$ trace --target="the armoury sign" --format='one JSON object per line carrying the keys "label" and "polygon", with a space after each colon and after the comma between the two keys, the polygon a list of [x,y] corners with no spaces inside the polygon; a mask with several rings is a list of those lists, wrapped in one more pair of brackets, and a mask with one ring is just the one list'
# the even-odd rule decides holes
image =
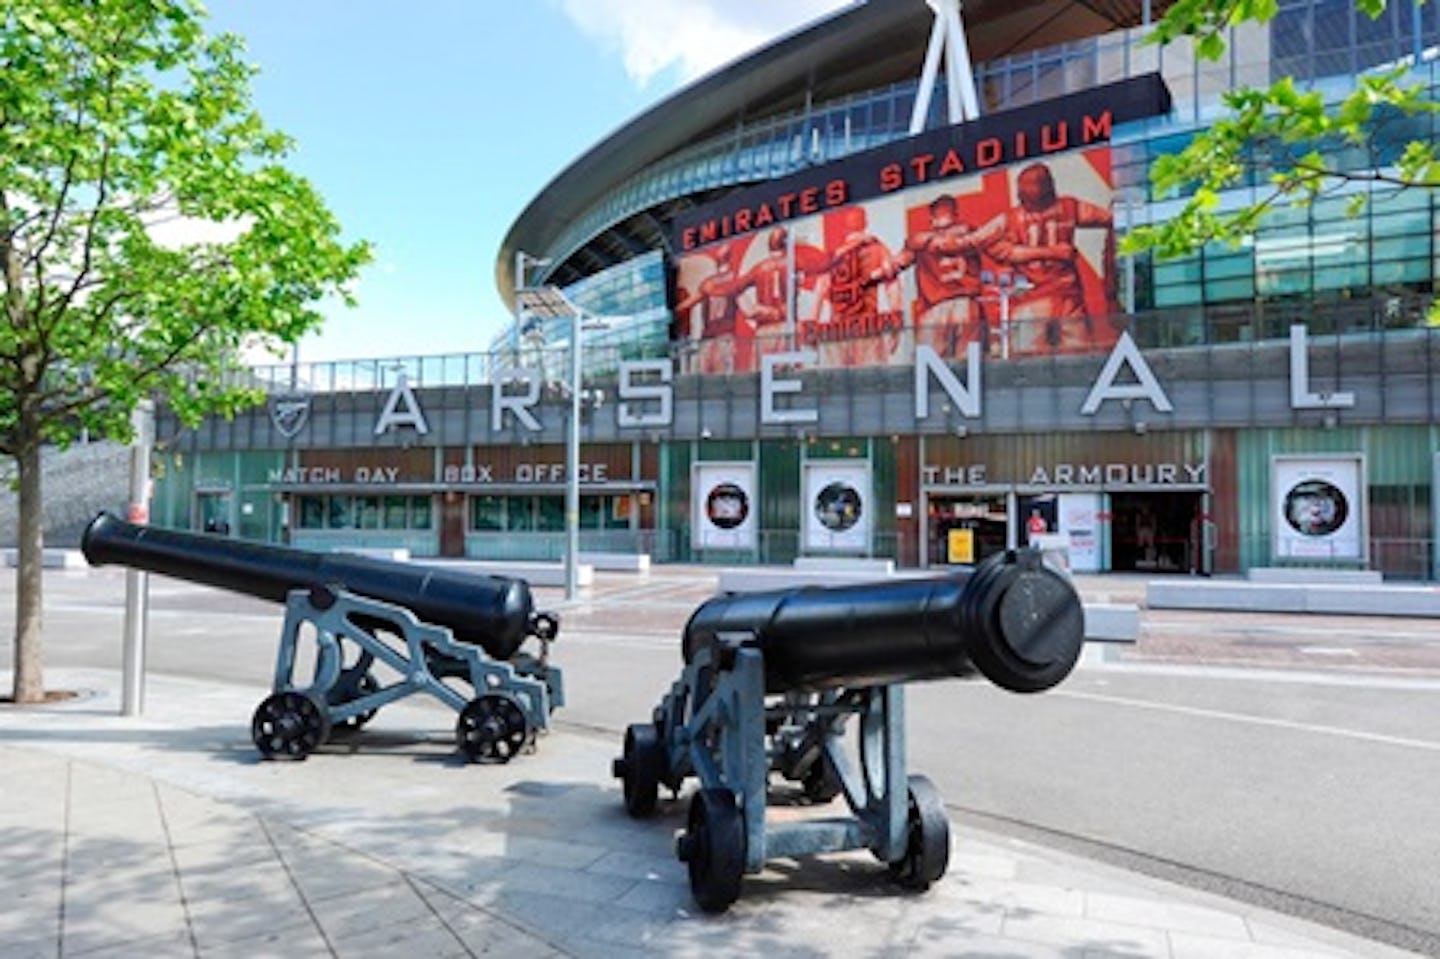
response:
{"label": "the armoury sign", "polygon": [[[914,418],[918,424],[931,416],[931,391],[938,389],[961,418],[979,419],[983,412],[983,371],[980,345],[971,342],[964,352],[963,376],[931,346],[919,345],[914,356]],[[801,425],[818,423],[821,397],[806,394],[802,371],[824,365],[816,351],[793,351],[761,357],[758,420],[763,425]],[[1173,412],[1174,408],[1164,386],[1127,332],[1120,335],[1102,364],[1078,413],[1093,417],[1106,402],[1147,402],[1159,413]],[[675,412],[674,367],[669,360],[622,361],[618,367],[616,425],[622,429],[664,428],[673,425]],[[514,425],[536,434],[544,429],[539,413],[548,407],[560,421],[569,415],[568,404],[543,404],[542,378],[535,370],[507,370],[491,384],[490,423],[496,434]],[[1355,407],[1356,398],[1350,391],[1314,392],[1310,389],[1307,330],[1297,324],[1290,329],[1290,408],[1295,409],[1341,409]],[[421,403],[404,379],[391,390],[375,427],[376,435],[404,426],[422,435],[428,431]]]}
{"label": "the armoury sign", "polygon": [[1018,475],[1001,477],[993,474],[986,463],[972,463],[959,466],[926,465],[920,468],[922,484],[932,487],[976,487],[1000,484],[1030,486],[1049,489],[1078,487],[1125,488],[1177,487],[1202,488],[1206,485],[1206,465],[1202,463],[1174,463],[1101,462],[1075,463],[1036,464]]}
{"label": "the armoury sign", "polygon": [[731,195],[716,204],[677,215],[671,247],[679,251],[671,294],[680,338],[695,342],[695,367],[700,373],[756,370],[761,357],[789,345],[818,351],[827,367],[908,363],[922,344],[949,358],[962,356],[971,342],[1002,358],[1047,353],[1104,351],[1119,335],[1109,318],[1119,314],[1113,214],[1114,185],[1109,144],[1115,124],[1168,111],[1169,97],[1159,76],[1147,76],[916,136]]}

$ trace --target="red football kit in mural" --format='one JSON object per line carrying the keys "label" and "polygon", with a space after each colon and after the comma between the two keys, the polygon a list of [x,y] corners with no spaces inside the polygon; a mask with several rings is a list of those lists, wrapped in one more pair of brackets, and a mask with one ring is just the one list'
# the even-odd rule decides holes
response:
{"label": "red football kit in mural", "polygon": [[1090,349],[1093,345],[1093,321],[1089,315],[1080,270],[1077,232],[1081,227],[1105,229],[1105,250],[1102,279],[1107,285],[1113,281],[1113,222],[1110,210],[1071,196],[1057,196],[1051,172],[1044,164],[1035,164],[1021,171],[1017,183],[1020,203],[1003,215],[1004,228],[1001,237],[988,251],[993,258],[1014,268],[1019,277],[1009,303],[1012,351],[1019,354]]}
{"label": "red football kit in mural", "polygon": [[736,368],[744,369],[749,362],[749,344],[741,345],[737,336],[738,318],[737,298],[742,289],[742,280],[731,271],[728,262],[721,261],[718,271],[700,282],[695,293],[688,296],[676,305],[676,312],[684,316],[697,305],[702,306],[702,326],[698,336],[698,358],[699,373],[724,373]]}
{"label": "red football kit in mural", "polygon": [[[831,254],[828,270],[823,280],[824,301],[829,307],[828,322],[818,324],[822,340],[819,347],[823,365],[858,366],[888,364],[899,346],[903,323],[899,305],[898,286],[893,280],[896,271],[892,255],[881,241],[867,232],[851,232]],[[887,289],[887,313],[880,309],[880,292],[883,287]]]}
{"label": "red football kit in mural", "polygon": [[828,299],[831,306],[831,320],[875,315],[879,312],[878,297],[879,279],[889,272],[891,264],[889,253],[878,239],[868,234],[852,234],[832,255],[829,274]]}
{"label": "red football kit in mural", "polygon": [[895,272],[914,265],[916,300],[913,314],[917,345],[931,345],[941,356],[956,356],[963,352],[963,345],[972,342],[986,343],[986,330],[979,304],[981,265],[979,250],[999,232],[998,224],[987,232],[973,230],[968,224],[953,221],[955,203],[948,196],[931,203],[931,229],[911,233],[895,262]]}

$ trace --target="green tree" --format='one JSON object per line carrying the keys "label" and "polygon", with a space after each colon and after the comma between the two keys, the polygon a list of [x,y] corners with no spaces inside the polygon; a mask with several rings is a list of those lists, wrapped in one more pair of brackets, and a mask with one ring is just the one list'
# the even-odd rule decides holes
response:
{"label": "green tree", "polygon": [[[1224,94],[1227,115],[1197,135],[1183,151],[1158,158],[1151,168],[1151,182],[1158,194],[1185,196],[1181,212],[1162,223],[1135,227],[1124,240],[1123,252],[1152,250],[1164,258],[1187,254],[1214,240],[1234,244],[1253,234],[1266,212],[1281,205],[1310,203],[1321,196],[1363,182],[1403,189],[1440,187],[1436,144],[1427,139],[1410,142],[1394,165],[1367,169],[1342,169],[1321,150],[1327,144],[1361,144],[1373,135],[1376,122],[1386,114],[1416,115],[1437,110],[1427,85],[1406,80],[1406,63],[1358,75],[1353,89],[1337,103],[1327,105],[1321,91],[1303,91],[1287,76],[1264,88],[1243,87]],[[1278,13],[1278,0],[1179,0],[1168,9],[1150,39],[1163,44],[1190,37],[1200,58],[1215,61],[1225,55],[1227,29],[1248,22],[1266,24]],[[1221,204],[1221,193],[1244,183],[1259,172],[1267,173],[1268,185],[1255,202],[1237,206]],[[1388,0],[1355,0],[1355,7],[1374,19],[1385,11]],[[1352,192],[1348,212],[1358,216],[1367,200],[1366,192]]]}
{"label": "green tree", "polygon": [[19,502],[14,698],[26,703],[43,697],[40,450],[44,444],[66,445],[82,429],[93,435],[129,440],[131,411],[142,398],[159,397],[187,424],[210,414],[228,415],[263,398],[234,373],[239,350],[256,339],[274,346],[295,341],[322,321],[316,306],[329,294],[350,302],[346,287],[370,256],[367,244],[341,242],[339,225],[310,184],[284,166],[292,141],[265,126],[250,103],[253,68],[243,60],[243,41],[232,35],[206,36],[203,8],[191,0],[5,0],[0,20],[0,254],[6,322],[0,330],[0,453],[13,463]]}

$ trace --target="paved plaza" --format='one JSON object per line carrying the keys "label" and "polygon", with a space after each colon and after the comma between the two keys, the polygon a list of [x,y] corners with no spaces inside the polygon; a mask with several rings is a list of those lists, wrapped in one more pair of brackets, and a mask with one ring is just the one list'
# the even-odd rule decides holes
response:
{"label": "paved plaza", "polygon": [[[0,706],[0,845],[9,861],[0,875],[0,959],[67,956],[346,956],[850,956],[1127,957],[1279,959],[1320,956],[1388,957],[1405,953],[1321,927],[997,834],[955,826],[950,871],[925,895],[902,893],[867,852],[772,862],[763,875],[747,878],[741,900],[723,917],[699,914],[672,846],[687,804],[663,802],[657,820],[628,819],[609,768],[619,742],[614,732],[559,722],[532,753],[500,766],[463,765],[454,757],[451,714],[410,700],[391,705],[359,741],[339,738],[304,762],[261,762],[250,740],[249,717],[265,685],[151,674],[143,718],[119,716],[120,674],[115,670],[66,666],[47,670],[47,686],[78,692],[71,701],[40,707]],[[568,611],[567,628],[584,631],[585,606]],[[270,639],[275,630],[258,621],[249,626]],[[595,617],[614,615],[605,603],[595,603]]]}

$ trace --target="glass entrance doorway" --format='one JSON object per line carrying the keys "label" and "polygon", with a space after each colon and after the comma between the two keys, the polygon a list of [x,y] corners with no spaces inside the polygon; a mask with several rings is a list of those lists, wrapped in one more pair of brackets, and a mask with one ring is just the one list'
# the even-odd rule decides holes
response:
{"label": "glass entrance doorway", "polygon": [[196,528],[208,532],[229,536],[231,531],[230,516],[231,493],[227,492],[198,492],[196,496]]}
{"label": "glass entrance doorway", "polygon": [[1112,533],[1112,569],[1116,571],[1183,573],[1199,572],[1203,531],[1200,519],[1202,494],[1198,492],[1116,493],[1111,495]]}
{"label": "glass entrance doorway", "polygon": [[932,565],[970,565],[1006,548],[1007,509],[1005,494],[958,496],[932,493],[928,499],[927,527],[928,533],[928,562]]}

